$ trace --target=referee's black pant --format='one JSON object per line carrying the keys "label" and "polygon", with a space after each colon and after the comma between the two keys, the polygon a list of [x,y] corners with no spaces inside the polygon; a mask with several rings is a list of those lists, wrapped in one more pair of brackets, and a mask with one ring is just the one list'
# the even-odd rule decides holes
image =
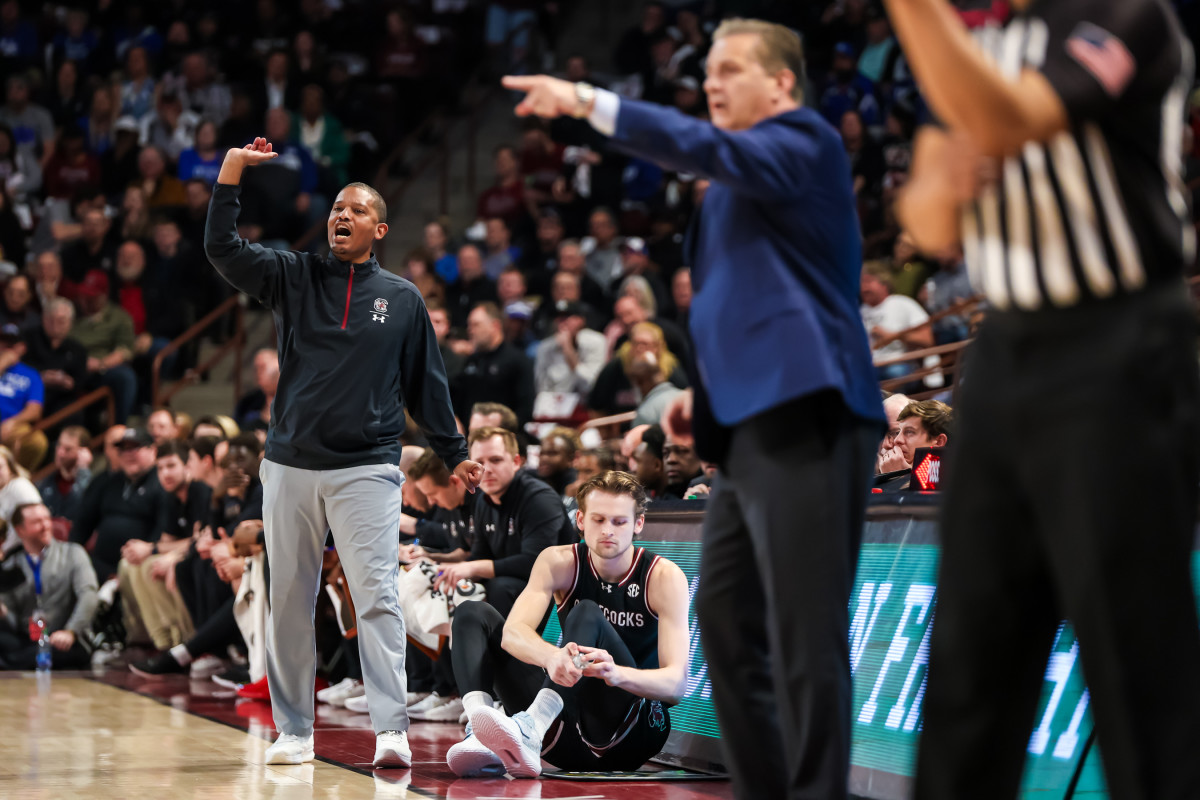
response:
{"label": "referee's black pant", "polygon": [[846,797],[850,759],[850,711],[852,690],[848,643],[848,606],[855,576],[868,494],[883,426],[854,418],[837,394],[823,392],[778,407],[734,427],[728,455],[714,482],[705,517],[700,581],[696,603],[722,741],[736,796],[745,800],[783,799],[835,800]]}
{"label": "referee's black pant", "polygon": [[1089,307],[1029,314],[992,313],[974,346],[959,403],[959,426],[943,512],[943,549],[916,781],[917,798],[1013,798],[1017,792],[1055,630],[1064,616],[1074,624],[1109,792],[1113,798],[1166,800],[1200,797],[1200,637],[1190,571],[1200,477],[1200,393],[1193,312],[1182,288],[1176,284]]}

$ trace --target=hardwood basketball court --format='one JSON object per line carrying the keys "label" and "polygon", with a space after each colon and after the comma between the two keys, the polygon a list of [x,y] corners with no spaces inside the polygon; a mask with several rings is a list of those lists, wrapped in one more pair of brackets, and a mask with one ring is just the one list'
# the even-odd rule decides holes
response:
{"label": "hardwood basketball court", "polygon": [[728,782],[602,783],[557,780],[457,779],[444,764],[445,751],[463,735],[456,724],[414,722],[409,730],[414,762],[412,770],[372,770],[374,738],[366,716],[318,704],[315,762],[301,766],[264,766],[264,752],[275,734],[268,702],[243,700],[209,680],[190,680],[180,675],[150,680],[112,669],[104,673],[62,672],[39,676],[29,673],[0,673],[0,797],[45,800],[80,797],[95,800],[138,798],[338,798],[451,798],[458,800],[510,798],[690,800],[733,797]]}

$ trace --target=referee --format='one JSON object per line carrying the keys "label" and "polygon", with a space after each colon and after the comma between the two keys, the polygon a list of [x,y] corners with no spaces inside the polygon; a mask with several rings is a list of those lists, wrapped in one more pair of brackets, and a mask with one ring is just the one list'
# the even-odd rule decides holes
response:
{"label": "referee", "polygon": [[[1194,238],[1180,176],[1184,101],[1194,72],[1192,50],[1166,0],[1012,0],[1017,13],[1003,29],[983,29],[974,42],[947,0],[886,0],[893,22],[922,90],[946,128],[924,133],[915,147],[913,182],[901,201],[899,216],[922,247],[936,252],[961,242],[975,284],[993,308],[978,338],[960,404],[962,428],[943,513],[944,546],[916,784],[917,798],[1013,798],[1017,792],[1056,624],[1066,616],[1077,631],[1109,793],[1115,798],[1200,798],[1200,629],[1189,570],[1200,479],[1197,414],[1200,409],[1194,318],[1180,275],[1194,257]],[[1000,437],[1020,437],[1021,447],[996,446]]]}
{"label": "referee", "polygon": [[376,190],[355,182],[339,191],[326,222],[331,257],[265,248],[238,237],[239,186],[244,168],[276,158],[272,145],[261,137],[249,146],[227,152],[214,189],[205,232],[206,255],[220,274],[236,288],[258,299],[273,312],[279,346],[280,373],[262,467],[265,539],[272,574],[267,642],[267,674],[278,739],[266,752],[267,764],[298,764],[313,760],[315,656],[314,610],[327,531],[333,532],[358,614],[363,679],[376,735],[375,767],[410,767],[412,758],[406,735],[405,633],[397,595],[402,476],[399,438],[405,427],[405,404],[425,430],[434,450],[471,492],[478,484],[483,468],[467,459],[466,446],[454,423],[445,373],[433,328],[419,293],[412,284],[381,269],[372,252],[374,242],[387,235],[386,206]]}

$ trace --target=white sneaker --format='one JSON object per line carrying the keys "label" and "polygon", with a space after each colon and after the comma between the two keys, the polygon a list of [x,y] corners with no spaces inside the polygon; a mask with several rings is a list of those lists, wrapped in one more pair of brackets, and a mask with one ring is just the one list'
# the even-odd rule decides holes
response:
{"label": "white sneaker", "polygon": [[189,676],[192,679],[208,679],[215,675],[219,674],[225,670],[225,664],[220,658],[210,655],[205,655],[193,660],[190,665]]}
{"label": "white sneaker", "polygon": [[447,753],[446,762],[450,769],[459,777],[494,777],[503,776],[505,772],[504,765],[499,757],[479,742],[468,722],[464,739],[450,747]]}
{"label": "white sneaker", "polygon": [[362,697],[365,693],[365,689],[361,681],[349,677],[339,683],[317,692],[317,700],[333,706],[344,706],[348,699]]}
{"label": "white sneaker", "polygon": [[314,741],[313,736],[301,737],[291,734],[281,734],[275,743],[266,750],[266,764],[297,765],[314,760]]}
{"label": "white sneaker", "polygon": [[349,711],[356,713],[368,713],[367,699],[365,693],[360,696],[347,698],[344,702],[344,707]]}
{"label": "white sneaker", "polygon": [[377,743],[373,766],[385,768],[390,767],[410,768],[412,763],[412,754],[408,743],[407,732],[401,731],[385,731],[378,734],[376,738]]}
{"label": "white sneaker", "polygon": [[541,773],[541,741],[535,737],[533,720],[527,712],[520,712],[511,718],[485,705],[473,711],[470,717],[471,727],[480,744],[499,757],[507,773],[515,778],[537,778]]}
{"label": "white sneaker", "polygon": [[420,703],[408,709],[410,719],[415,720],[437,722],[456,722],[463,712],[463,707],[460,697],[444,697],[434,694]]}
{"label": "white sneaker", "polygon": [[423,701],[432,694],[429,692],[411,692],[407,694],[406,701],[406,706],[411,709],[415,705]]}

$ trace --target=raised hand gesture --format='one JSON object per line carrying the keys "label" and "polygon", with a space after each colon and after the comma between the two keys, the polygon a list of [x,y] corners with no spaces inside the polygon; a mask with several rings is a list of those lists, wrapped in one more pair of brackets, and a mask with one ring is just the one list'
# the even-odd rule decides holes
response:
{"label": "raised hand gesture", "polygon": [[248,166],[252,166],[264,163],[277,157],[279,153],[273,152],[273,145],[263,137],[257,137],[253,142],[242,148],[233,148],[227,152],[217,179],[219,183],[229,185],[236,185],[240,183],[243,169]]}

